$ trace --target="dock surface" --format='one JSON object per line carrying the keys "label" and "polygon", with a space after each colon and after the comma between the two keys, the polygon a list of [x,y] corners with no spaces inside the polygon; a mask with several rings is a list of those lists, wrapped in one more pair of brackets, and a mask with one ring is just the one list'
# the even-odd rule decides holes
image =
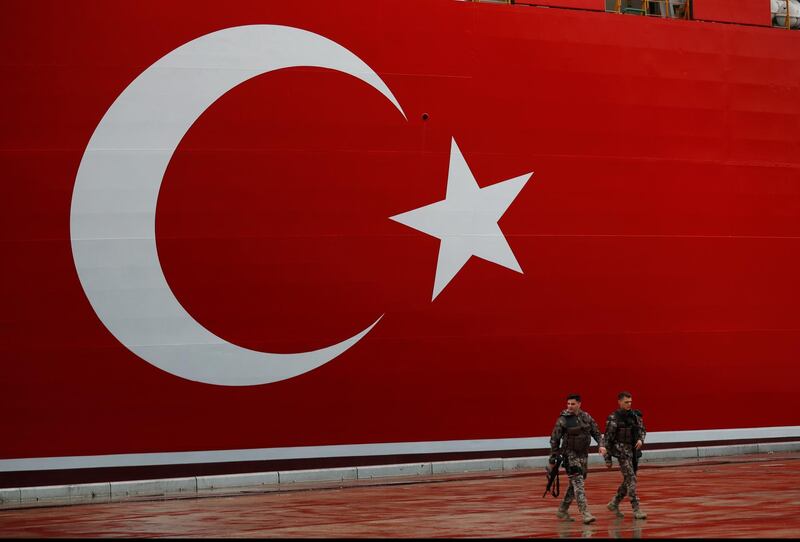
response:
{"label": "dock surface", "polygon": [[[634,520],[628,500],[619,507],[626,515],[618,519],[605,507],[622,479],[619,470],[592,469],[586,482],[588,502],[597,522],[583,526],[574,501],[570,511],[575,521],[557,520],[555,513],[560,498],[542,497],[545,481],[544,472],[488,473],[298,485],[290,489],[231,495],[221,494],[205,497],[0,510],[0,537],[222,537],[312,537],[316,538],[371,537],[421,538],[426,537],[556,537],[640,538],[655,537],[686,538],[797,538],[800,532],[800,453],[795,452],[651,463],[639,469],[638,491],[647,520]],[[561,496],[566,491],[567,477],[561,476]]]}

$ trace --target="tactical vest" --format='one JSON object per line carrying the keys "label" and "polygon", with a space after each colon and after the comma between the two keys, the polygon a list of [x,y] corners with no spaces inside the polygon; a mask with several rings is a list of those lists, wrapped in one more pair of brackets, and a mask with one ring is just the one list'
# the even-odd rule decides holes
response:
{"label": "tactical vest", "polygon": [[620,416],[618,412],[615,416],[617,423],[617,428],[615,438],[616,442],[624,444],[634,444],[633,439],[634,430],[637,425],[635,415],[625,416]]}
{"label": "tactical vest", "polygon": [[590,437],[587,426],[581,423],[577,416],[566,416],[566,449],[580,455],[587,454],[590,444]]}
{"label": "tactical vest", "polygon": [[629,444],[632,442],[632,427],[621,427],[617,426],[616,441],[620,443]]}

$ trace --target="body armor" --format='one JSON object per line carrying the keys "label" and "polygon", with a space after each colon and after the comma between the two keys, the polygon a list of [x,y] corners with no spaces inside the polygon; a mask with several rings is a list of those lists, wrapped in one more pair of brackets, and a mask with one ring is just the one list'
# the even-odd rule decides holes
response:
{"label": "body armor", "polygon": [[618,412],[615,415],[617,423],[617,429],[615,438],[616,442],[626,444],[635,444],[633,439],[634,435],[634,431],[638,426],[636,418],[633,413],[629,413],[625,414]]}
{"label": "body armor", "polygon": [[566,449],[581,455],[587,454],[591,442],[588,427],[581,423],[577,416],[566,416]]}
{"label": "body armor", "polygon": [[632,427],[617,427],[616,440],[618,442],[628,444],[632,442]]}

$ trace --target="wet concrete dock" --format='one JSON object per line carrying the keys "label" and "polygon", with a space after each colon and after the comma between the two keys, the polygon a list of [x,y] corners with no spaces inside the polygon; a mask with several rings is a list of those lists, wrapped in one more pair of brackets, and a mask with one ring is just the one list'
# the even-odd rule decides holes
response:
{"label": "wet concrete dock", "polygon": [[[568,522],[555,518],[557,499],[541,497],[545,481],[543,472],[521,471],[517,473],[444,475],[426,478],[329,484],[298,484],[291,490],[195,498],[33,508],[0,511],[0,537],[314,537],[318,538],[365,537],[616,537],[793,538],[800,536],[800,452],[652,463],[639,470],[639,495],[649,519],[634,520],[627,500],[621,507],[626,516],[620,519],[604,508],[621,480],[620,471],[592,470],[586,483],[589,505],[598,522],[583,526],[574,503],[571,512],[576,521]],[[567,478],[562,476],[562,497]]]}

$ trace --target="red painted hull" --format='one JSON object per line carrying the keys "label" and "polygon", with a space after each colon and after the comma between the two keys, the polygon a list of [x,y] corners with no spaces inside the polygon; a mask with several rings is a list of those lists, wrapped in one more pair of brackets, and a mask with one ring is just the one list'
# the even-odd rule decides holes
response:
{"label": "red painted hull", "polygon": [[[797,394],[800,310],[800,34],[770,28],[621,16],[599,12],[436,1],[404,2],[235,2],[224,10],[187,4],[15,4],[4,19],[1,101],[6,105],[0,135],[2,170],[3,323],[0,333],[5,419],[0,459],[514,438],[548,435],[568,392],[582,392],[586,411],[601,420],[615,407],[618,390],[631,390],[651,432],[800,425],[797,409],[779,407]],[[342,340],[386,314],[370,335],[332,362],[295,378],[261,386],[227,387],[189,381],[155,368],[124,347],[100,322],[81,287],[70,246],[70,206],[78,166],[97,124],[117,97],[144,69],[177,47],[208,32],[248,24],[280,24],[309,30],[342,44],[378,73],[402,105],[407,121],[374,89],[347,75],[321,69],[295,68],[256,77],[217,100],[189,130],[169,164],[158,200],[157,243],[164,274],[183,307],[218,337],[253,350],[283,352],[313,350]],[[499,222],[524,273],[472,258],[432,303],[431,298],[439,240],[387,219],[445,197],[450,141],[454,136],[481,187],[533,171],[534,175]]]}

